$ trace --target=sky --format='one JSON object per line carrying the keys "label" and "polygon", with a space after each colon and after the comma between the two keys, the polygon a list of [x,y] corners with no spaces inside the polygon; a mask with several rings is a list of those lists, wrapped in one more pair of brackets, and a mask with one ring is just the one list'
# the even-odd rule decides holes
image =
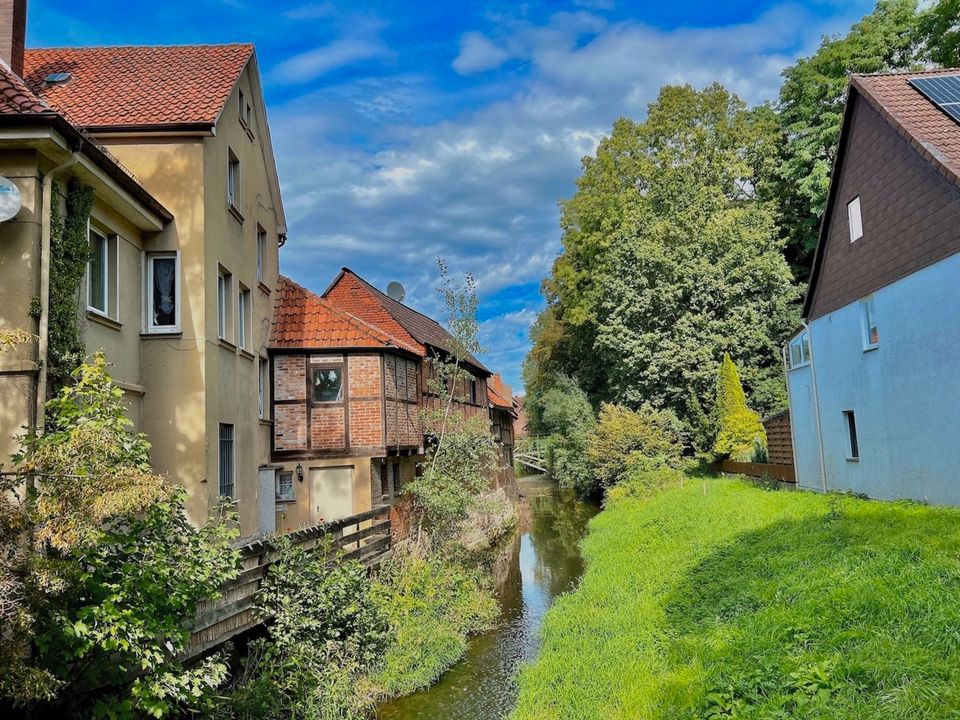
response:
{"label": "sky", "polygon": [[393,279],[406,286],[406,303],[443,321],[436,258],[443,257],[454,274],[472,273],[479,284],[482,360],[522,393],[521,364],[529,346],[528,329],[544,305],[539,286],[561,249],[559,201],[574,194],[582,157],[591,153],[619,116],[642,119],[662,84],[688,83],[698,88],[718,80],[753,104],[776,98],[783,68],[816,49],[822,35],[842,32],[872,8],[873,0],[744,1],[676,0],[638,3],[619,0],[560,0],[553,2],[439,2],[402,0],[364,3],[341,0],[166,0],[160,3],[30,0],[27,39],[28,47],[97,45],[255,42],[288,223],[289,239],[281,252],[281,272],[320,293],[344,265],[383,289]]}

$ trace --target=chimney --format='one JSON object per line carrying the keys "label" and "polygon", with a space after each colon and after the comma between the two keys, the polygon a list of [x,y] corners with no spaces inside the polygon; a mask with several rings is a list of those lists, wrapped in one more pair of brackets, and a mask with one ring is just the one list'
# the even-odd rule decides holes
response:
{"label": "chimney", "polygon": [[0,56],[18,76],[22,77],[23,73],[27,4],[27,0],[0,0]]}

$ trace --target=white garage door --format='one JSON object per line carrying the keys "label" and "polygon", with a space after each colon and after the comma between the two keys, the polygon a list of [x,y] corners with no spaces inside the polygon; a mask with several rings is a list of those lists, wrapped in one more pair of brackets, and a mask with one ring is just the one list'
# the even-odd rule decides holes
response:
{"label": "white garage door", "polygon": [[353,486],[353,467],[310,468],[312,522],[316,524],[321,522],[339,519],[353,514],[352,490]]}

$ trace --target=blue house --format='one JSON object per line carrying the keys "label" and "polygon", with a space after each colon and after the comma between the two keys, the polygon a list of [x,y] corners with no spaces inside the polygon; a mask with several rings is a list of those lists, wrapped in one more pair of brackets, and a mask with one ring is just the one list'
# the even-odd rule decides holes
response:
{"label": "blue house", "polygon": [[919,73],[855,76],[851,79],[839,147],[803,312],[803,328],[785,348],[797,485],[808,489],[852,491],[883,499],[910,498],[938,504],[960,504],[960,123],[960,69]]}

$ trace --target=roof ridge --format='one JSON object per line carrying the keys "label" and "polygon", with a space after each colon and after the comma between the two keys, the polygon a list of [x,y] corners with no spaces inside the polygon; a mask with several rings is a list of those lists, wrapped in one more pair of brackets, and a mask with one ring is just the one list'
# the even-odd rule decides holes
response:
{"label": "roof ridge", "polygon": [[450,332],[435,319],[414,308],[411,306],[392,298],[374,285],[347,267],[343,267],[342,270],[351,274],[367,286],[378,295],[389,302],[395,303],[412,312],[435,324],[448,333]]}
{"label": "roof ridge", "polygon": [[865,73],[851,73],[851,77],[861,78],[868,77],[891,77],[916,75],[953,73],[960,74],[960,68],[924,68],[926,69],[908,70],[897,70],[881,72]]}
{"label": "roof ridge", "polygon": [[256,44],[250,42],[226,42],[222,43],[197,43],[143,44],[86,45],[74,46],[65,45],[59,46],[49,46],[25,48],[25,53],[55,51],[107,50],[122,49],[154,49],[177,48],[209,48],[244,47],[254,49]]}

